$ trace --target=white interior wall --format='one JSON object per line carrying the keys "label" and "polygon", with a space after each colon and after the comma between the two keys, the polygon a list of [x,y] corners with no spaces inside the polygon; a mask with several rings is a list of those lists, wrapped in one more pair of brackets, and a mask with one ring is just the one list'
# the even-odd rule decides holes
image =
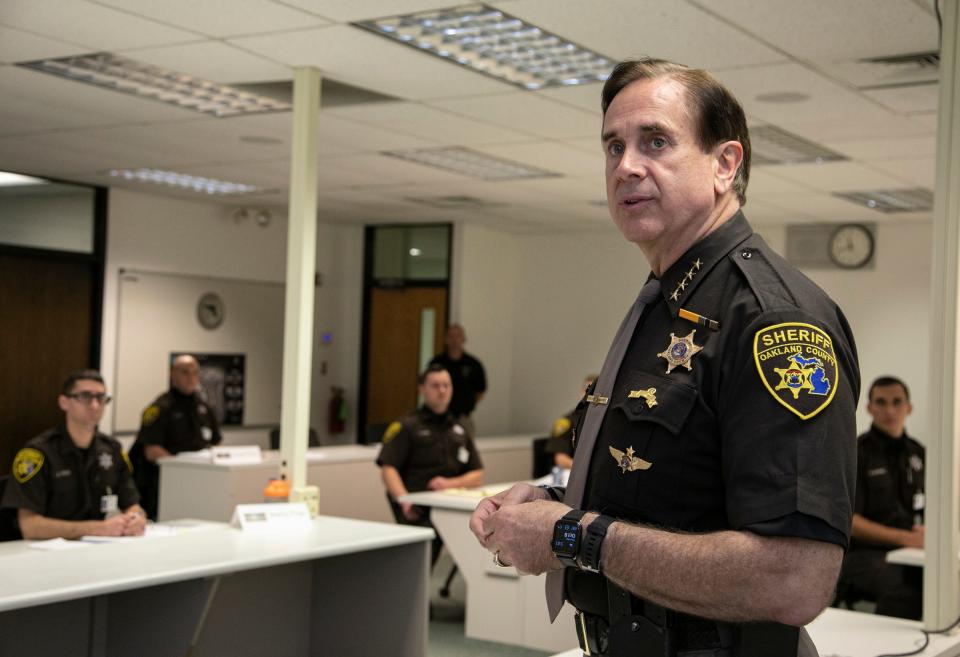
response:
{"label": "white interior wall", "polygon": [[510,434],[516,425],[512,415],[524,405],[526,391],[518,398],[511,381],[516,366],[513,348],[514,317],[518,300],[515,292],[521,287],[522,277],[518,255],[519,242],[514,236],[481,226],[458,224],[454,227],[453,261],[451,292],[450,321],[462,323],[467,335],[466,349],[483,363],[487,377],[488,391],[473,414],[477,435],[482,436]]}
{"label": "white interior wall", "polygon": [[[239,223],[232,218],[232,207],[206,202],[176,199],[114,189],[110,191],[103,318],[101,368],[109,388],[113,389],[116,347],[118,271],[123,268],[261,281],[282,282],[285,276],[286,223],[282,212],[274,212],[274,221],[264,228],[249,220]],[[318,270],[323,274],[323,285],[318,289],[315,310],[318,341],[324,331],[334,336],[330,345],[315,344],[312,424],[326,441],[326,411],[330,385],[341,385],[347,388],[351,410],[356,408],[355,398],[359,353],[362,276],[362,227],[320,224],[318,228]],[[268,431],[231,429],[224,432],[225,442],[268,445]],[[114,424],[109,406],[100,427],[110,431]],[[353,436],[351,423],[345,435]],[[325,361],[327,374],[321,374]],[[143,399],[144,407],[152,400]]]}

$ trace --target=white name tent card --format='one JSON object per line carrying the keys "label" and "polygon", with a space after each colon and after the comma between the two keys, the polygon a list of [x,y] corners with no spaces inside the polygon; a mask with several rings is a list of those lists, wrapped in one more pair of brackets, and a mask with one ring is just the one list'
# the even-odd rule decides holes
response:
{"label": "white name tent card", "polygon": [[299,529],[305,530],[310,528],[312,523],[307,505],[303,503],[264,503],[260,504],[241,504],[236,506],[231,524],[239,526],[242,531],[265,531]]}
{"label": "white name tent card", "polygon": [[261,448],[256,445],[249,445],[245,446],[216,446],[211,448],[211,462],[215,464],[256,464],[262,462],[262,455]]}

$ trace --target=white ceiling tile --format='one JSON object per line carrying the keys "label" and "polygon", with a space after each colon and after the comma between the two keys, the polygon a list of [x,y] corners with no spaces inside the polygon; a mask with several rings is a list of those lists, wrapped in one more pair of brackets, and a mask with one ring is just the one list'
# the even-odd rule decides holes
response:
{"label": "white ceiling tile", "polygon": [[781,225],[793,223],[808,223],[820,221],[817,217],[803,213],[793,207],[786,209],[773,204],[765,199],[751,197],[748,189],[748,201],[743,211],[749,222],[756,228],[765,225]]}
{"label": "white ceiling tile", "polygon": [[876,140],[888,137],[897,138],[918,137],[935,133],[936,128],[927,127],[921,115],[899,116],[876,107],[875,111],[866,111],[858,120],[853,116],[833,121],[825,120],[809,120],[795,121],[787,119],[776,122],[779,127],[819,144],[827,142]]}
{"label": "white ceiling tile", "polygon": [[8,26],[24,29],[38,34],[88,47],[95,51],[180,43],[199,39],[196,33],[182,30],[90,2],[74,1],[57,3],[55,10],[47,3],[30,0],[4,0],[0,22]]}
{"label": "white ceiling tile", "polygon": [[434,9],[441,9],[449,7],[453,4],[448,0],[366,0],[360,2],[355,0],[284,0],[284,3],[341,22],[366,20],[419,12]]}
{"label": "white ceiling tile", "polygon": [[75,44],[71,44],[17,30],[0,25],[0,64],[79,54],[86,52],[87,48]]}
{"label": "white ceiling tile", "polygon": [[430,140],[442,144],[467,146],[494,143],[524,141],[530,140],[529,135],[418,104],[409,102],[397,102],[393,103],[382,103],[330,109],[324,112],[360,122],[377,125],[387,129]]}
{"label": "white ceiling tile", "polygon": [[804,164],[779,166],[775,175],[788,180],[793,180],[807,187],[825,192],[870,190],[899,187],[903,185],[898,180],[856,162],[842,161],[840,162],[827,162],[820,164]]}
{"label": "white ceiling tile", "polygon": [[925,128],[928,134],[936,134],[938,129],[938,112],[931,112],[912,115],[910,117],[912,122]]}
{"label": "white ceiling tile", "polygon": [[97,0],[101,4],[110,5],[127,12],[216,38],[240,35],[310,27],[329,23],[315,15],[295,9],[287,5],[266,0],[166,0],[159,2],[152,0]]}
{"label": "white ceiling tile", "polygon": [[0,135],[8,136],[109,124],[113,119],[102,115],[73,109],[68,106],[55,106],[45,103],[22,99],[4,93],[3,101],[0,105]]}
{"label": "white ceiling tile", "polygon": [[596,117],[588,112],[522,91],[515,93],[430,101],[428,105],[538,136],[557,139],[583,137],[595,134],[599,129]]}
{"label": "white ceiling tile", "polygon": [[223,84],[283,80],[289,80],[293,77],[291,69],[254,54],[249,53],[222,42],[208,41],[157,48],[135,50],[124,52],[124,56],[139,61]]}
{"label": "white ceiling tile", "polygon": [[602,118],[600,102],[603,84],[597,83],[560,87],[554,87],[540,90],[533,93],[578,107],[591,113],[595,118],[596,123],[598,127]]}
{"label": "white ceiling tile", "polygon": [[918,3],[900,0],[805,0],[799,3],[795,0],[699,0],[702,5],[722,15],[731,22],[796,56],[806,58],[852,59],[918,52],[937,48],[937,24],[932,9],[923,8]]}
{"label": "white ceiling tile", "polygon": [[788,193],[798,194],[803,192],[809,187],[794,180],[787,179],[779,176],[778,171],[782,169],[784,165],[751,166],[750,176],[747,189],[747,198],[752,200],[773,197]]}
{"label": "white ceiling tile", "polygon": [[504,11],[615,60],[646,55],[670,59],[691,66],[714,69],[782,61],[785,57],[773,49],[698,8],[679,2],[665,3],[659,0],[606,0],[601,4],[588,0],[519,0],[502,6]]}
{"label": "white ceiling tile", "polygon": [[892,136],[881,139],[824,141],[823,145],[848,157],[860,160],[869,161],[878,159],[911,158],[926,156],[935,156],[937,149],[937,140],[935,135],[930,135],[911,137],[898,137]]}
{"label": "white ceiling tile", "polygon": [[935,188],[936,174],[936,157],[921,157],[871,161],[870,166],[897,178],[910,185],[917,185],[931,190]]}
{"label": "white ceiling tile", "polygon": [[339,25],[329,27],[259,36],[231,39],[230,43],[292,66],[312,65],[319,68],[331,78],[400,98],[419,99],[510,91],[512,86],[398,43],[351,26]]}
{"label": "white ceiling tile", "polygon": [[938,111],[939,95],[939,86],[935,84],[928,85],[910,86],[885,89],[867,90],[862,91],[863,94],[875,100],[885,106],[899,113],[934,112]]}
{"label": "white ceiling tile", "polygon": [[595,177],[603,187],[604,163],[599,147],[593,157],[564,144],[550,141],[537,141],[525,143],[485,146],[477,149],[483,152],[498,157],[541,168],[554,173],[583,178]]}

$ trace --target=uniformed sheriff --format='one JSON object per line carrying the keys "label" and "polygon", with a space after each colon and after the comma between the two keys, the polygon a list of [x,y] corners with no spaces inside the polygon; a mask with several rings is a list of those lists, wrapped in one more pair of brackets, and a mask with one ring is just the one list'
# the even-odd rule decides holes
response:
{"label": "uniformed sheriff", "polygon": [[144,531],[146,516],[139,504],[139,494],[133,482],[130,464],[119,442],[99,432],[97,428],[109,399],[102,376],[96,370],[80,370],[69,375],[58,397],[58,405],[64,413],[64,424],[32,439],[15,455],[11,473],[2,502],[3,507],[16,509],[20,531],[25,539],[79,538],[85,535],[121,536],[141,535]]}
{"label": "uniformed sheriff", "polygon": [[218,423],[212,408],[201,397],[199,391],[199,364],[192,355],[182,355],[173,360],[170,371],[170,389],[158,397],[143,411],[140,430],[131,453],[136,475],[136,481],[143,497],[143,505],[150,518],[156,518],[159,490],[159,471],[156,461],[161,458],[183,452],[198,451],[220,443],[222,439]]}
{"label": "uniformed sheriff", "polygon": [[803,628],[830,603],[850,532],[856,471],[855,410],[860,385],[854,338],[840,309],[817,287],[755,235],[743,212],[749,175],[750,143],[744,111],[733,95],[708,73],[661,60],[643,59],[618,63],[602,89],[602,138],[609,212],[625,238],[639,246],[651,271],[613,341],[577,433],[573,470],[566,490],[520,485],[480,503],[469,526],[497,564],[510,565],[525,573],[547,573],[548,610],[554,619],[565,601],[575,607],[577,633],[585,654],[639,657],[686,655],[725,657],[816,655],[816,650]]}
{"label": "uniformed sheriff", "polygon": [[[430,526],[429,509],[398,500],[411,492],[481,486],[484,476],[483,465],[472,436],[449,408],[453,390],[450,374],[442,365],[432,364],[418,378],[419,391],[424,403],[420,409],[389,425],[384,433],[382,446],[377,460],[393,513],[398,523],[425,526]],[[438,536],[433,543],[433,563],[437,559],[442,544]]]}

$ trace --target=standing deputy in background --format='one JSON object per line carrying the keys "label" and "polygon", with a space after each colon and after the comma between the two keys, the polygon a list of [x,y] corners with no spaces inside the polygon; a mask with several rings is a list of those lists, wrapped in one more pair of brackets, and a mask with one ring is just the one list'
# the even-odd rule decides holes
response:
{"label": "standing deputy in background", "polygon": [[129,464],[119,442],[99,432],[97,427],[109,400],[101,374],[94,370],[80,370],[69,375],[58,397],[58,404],[65,417],[64,424],[32,439],[16,454],[2,503],[3,508],[16,508],[21,533],[25,539],[79,538],[85,535],[121,536],[143,534],[146,515],[139,505],[139,494],[133,483]]}
{"label": "standing deputy in background", "polygon": [[860,378],[852,335],[840,309],[823,292],[755,235],[742,212],[749,174],[750,144],[744,111],[734,96],[708,73],[662,60],[645,59],[618,63],[602,89],[602,138],[609,210],[623,237],[639,246],[652,271],[612,344],[578,431],[574,465],[566,490],[520,485],[479,503],[470,527],[498,564],[509,564],[526,573],[547,572],[548,606],[553,619],[566,599],[577,609],[577,633],[589,653],[639,657],[688,655],[780,657],[817,654],[803,628],[831,602],[849,532],[855,482],[855,413]]}
{"label": "standing deputy in background", "polygon": [[170,389],[155,400],[143,411],[141,427],[131,454],[134,464],[137,484],[143,497],[143,504],[150,518],[156,518],[159,488],[159,469],[155,462],[161,458],[183,452],[203,450],[223,441],[213,410],[199,395],[199,367],[196,359],[189,355],[181,355],[174,360],[170,372]]}
{"label": "standing deputy in background", "polygon": [[886,376],[874,380],[869,389],[867,409],[873,420],[870,430],[858,437],[857,483],[852,528],[851,548],[845,556],[837,597],[848,600],[865,599],[877,602],[877,614],[920,620],[922,612],[923,569],[887,563],[886,555],[889,550],[901,547],[924,548],[924,446],[906,434],[905,422],[912,409],[906,384],[898,378]]}
{"label": "standing deputy in background", "polygon": [[597,378],[597,375],[593,374],[585,377],[580,390],[580,400],[576,407],[565,415],[555,420],[551,432],[550,440],[546,444],[545,452],[554,454],[554,465],[567,470],[572,467],[576,427],[586,408],[585,396],[589,388]]}
{"label": "standing deputy in background", "polygon": [[451,377],[453,388],[453,395],[450,405],[450,412],[475,436],[475,430],[471,416],[477,404],[483,397],[487,388],[485,373],[482,363],[476,358],[464,350],[466,336],[464,328],[459,324],[451,324],[447,330],[445,338],[445,351],[432,359],[430,365],[438,364],[447,369]]}
{"label": "standing deputy in background", "polygon": [[[480,486],[483,482],[483,465],[472,437],[450,409],[452,390],[450,373],[440,365],[431,365],[418,379],[419,391],[425,403],[419,410],[389,425],[385,432],[377,463],[381,468],[382,476],[393,513],[398,523],[431,527],[428,509],[398,500],[409,493],[430,490],[439,491],[451,488]],[[438,558],[442,543],[438,536],[433,542],[432,563]]]}

